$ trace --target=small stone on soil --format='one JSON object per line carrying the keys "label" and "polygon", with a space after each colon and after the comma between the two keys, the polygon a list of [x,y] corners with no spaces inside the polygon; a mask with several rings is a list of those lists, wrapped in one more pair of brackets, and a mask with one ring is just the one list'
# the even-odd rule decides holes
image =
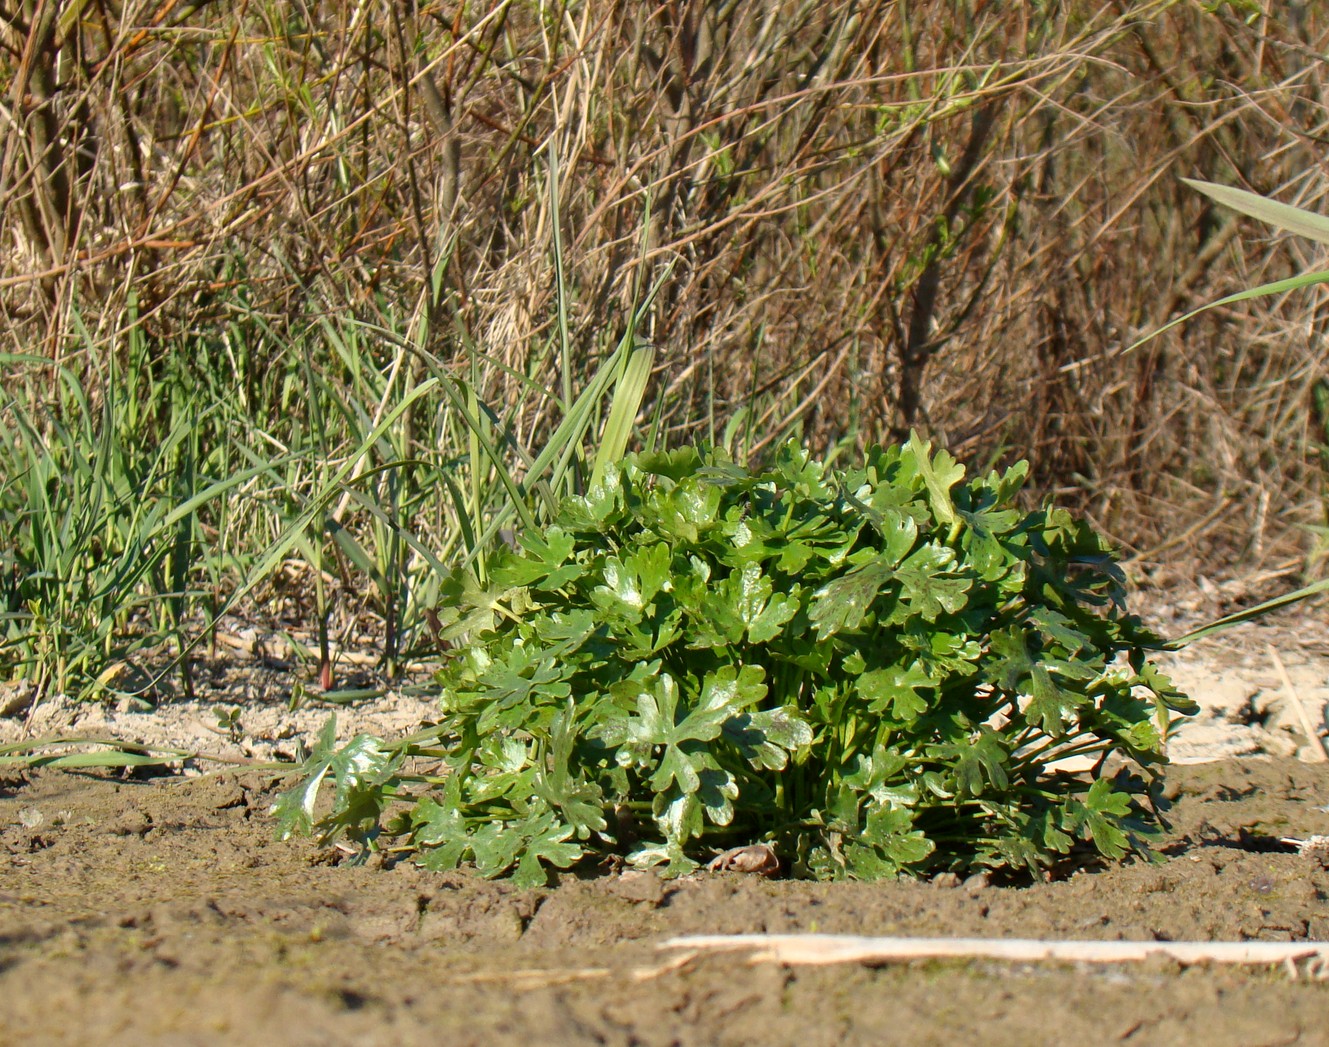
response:
{"label": "small stone on soil", "polygon": [[628,901],[657,905],[663,900],[665,891],[663,883],[657,875],[650,872],[630,871],[622,874],[612,882],[609,888],[613,894]]}
{"label": "small stone on soil", "polygon": [[152,818],[145,812],[137,808],[129,808],[107,827],[107,831],[114,835],[123,836],[135,836],[144,837],[153,827]]}

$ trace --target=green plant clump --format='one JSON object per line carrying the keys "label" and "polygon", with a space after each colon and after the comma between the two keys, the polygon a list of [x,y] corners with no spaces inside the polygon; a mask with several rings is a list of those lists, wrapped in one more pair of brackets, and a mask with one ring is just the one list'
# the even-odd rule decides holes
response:
{"label": "green plant clump", "polygon": [[[318,828],[370,840],[385,832],[430,869],[473,862],[483,874],[532,883],[590,856],[621,852],[632,865],[683,873],[723,847],[767,841],[797,875],[863,879],[987,868],[1046,868],[1086,842],[1109,860],[1147,849],[1158,820],[1145,795],[1174,715],[1195,709],[1145,657],[1158,640],[1122,610],[1122,577],[1102,537],[1060,508],[1024,513],[1013,506],[1027,466],[965,482],[963,466],[915,436],[903,447],[871,450],[863,468],[833,471],[790,444],[765,472],[742,469],[717,450],[629,456],[585,496],[566,499],[552,524],[493,562],[485,585],[453,577],[454,633],[470,640],[440,673],[443,718],[431,734],[394,749],[362,736],[334,753],[331,729],[307,765],[308,781],[285,794],[277,809],[285,832],[311,827],[318,784],[333,773],[337,800]],[[409,755],[441,756],[445,773],[408,776]],[[1115,752],[1138,768],[1102,778],[1103,760]]]}

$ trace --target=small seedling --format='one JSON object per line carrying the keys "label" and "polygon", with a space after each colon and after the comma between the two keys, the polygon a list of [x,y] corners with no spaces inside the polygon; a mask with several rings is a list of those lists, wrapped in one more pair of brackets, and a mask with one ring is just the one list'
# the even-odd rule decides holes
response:
{"label": "small seedling", "polygon": [[213,711],[216,718],[216,729],[227,736],[231,742],[239,742],[243,736],[243,727],[240,719],[241,715],[241,708],[237,706],[228,708],[221,705],[214,707]]}

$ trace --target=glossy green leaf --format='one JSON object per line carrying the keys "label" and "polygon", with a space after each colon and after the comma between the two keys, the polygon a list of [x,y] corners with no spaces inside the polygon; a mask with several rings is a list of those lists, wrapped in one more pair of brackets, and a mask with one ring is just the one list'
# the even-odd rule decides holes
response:
{"label": "glossy green leaf", "polygon": [[811,621],[817,628],[817,640],[821,641],[837,633],[856,630],[860,627],[884,586],[895,577],[895,568],[889,559],[878,557],[823,585],[814,595],[809,615]]}
{"label": "glossy green leaf", "polygon": [[945,451],[938,451],[934,459],[931,453],[931,444],[922,440],[916,432],[911,432],[909,447],[914,454],[915,464],[926,485],[933,514],[939,523],[947,525],[955,524],[957,517],[951,491],[964,477],[965,469]]}
{"label": "glossy green leaf", "polygon": [[1110,859],[1119,859],[1126,854],[1130,846],[1129,838],[1121,828],[1121,823],[1131,812],[1130,798],[1117,790],[1109,779],[1097,779],[1083,799],[1070,798],[1066,801],[1062,825],[1064,829],[1086,834],[1101,854]]}
{"label": "glossy green leaf", "polygon": [[919,615],[926,622],[934,622],[944,614],[956,614],[967,605],[972,579],[955,573],[956,561],[954,552],[945,546],[929,543],[911,554],[894,572],[894,576],[902,585],[901,603],[911,613]]}
{"label": "glossy green leaf", "polygon": [[932,686],[932,680],[917,660],[907,667],[892,666],[863,673],[856,682],[857,692],[867,703],[868,712],[889,715],[893,720],[903,723],[913,722],[928,709],[928,700],[919,691]]}

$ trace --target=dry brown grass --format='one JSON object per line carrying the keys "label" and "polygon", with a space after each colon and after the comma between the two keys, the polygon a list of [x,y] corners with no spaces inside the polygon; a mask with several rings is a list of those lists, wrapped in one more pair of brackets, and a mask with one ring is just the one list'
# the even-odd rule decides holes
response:
{"label": "dry brown grass", "polygon": [[[516,374],[557,386],[571,370],[587,371],[618,338],[633,300],[672,263],[646,332],[661,348],[651,408],[673,439],[720,438],[729,422],[740,454],[797,431],[820,450],[928,428],[970,459],[1029,456],[1039,485],[1077,502],[1120,543],[1145,559],[1191,552],[1222,559],[1288,557],[1300,547],[1292,523],[1321,517],[1310,387],[1326,371],[1320,290],[1206,315],[1126,356],[1123,348],[1175,315],[1239,288],[1316,264],[1307,244],[1276,238],[1215,209],[1176,181],[1181,174],[1236,184],[1314,208],[1323,194],[1329,13],[1321,4],[1211,5],[1175,0],[1001,4],[978,0],[844,0],[412,3],[179,3],[174,0],[9,0],[1,4],[0,304],[10,348],[67,359],[76,309],[102,351],[114,350],[131,322],[157,337],[262,319],[279,331],[323,314],[354,315],[403,330],[445,360],[468,341],[501,365],[483,375],[490,403],[530,402],[515,424],[527,434],[548,423],[549,405],[523,393]],[[559,359],[549,157],[558,157],[571,361]],[[260,381],[268,361],[241,362]]]}

